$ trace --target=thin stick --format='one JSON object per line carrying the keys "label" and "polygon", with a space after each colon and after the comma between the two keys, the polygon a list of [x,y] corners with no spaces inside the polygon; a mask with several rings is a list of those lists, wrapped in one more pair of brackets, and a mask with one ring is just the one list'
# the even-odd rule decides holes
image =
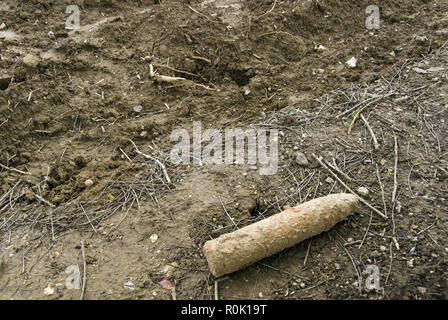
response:
{"label": "thin stick", "polygon": [[146,154],[145,154],[138,149],[135,143],[131,140],[129,140],[133,145],[137,153],[148,159],[149,159],[155,162],[161,167],[165,177],[168,183],[171,183],[171,180],[169,176],[168,175],[165,165],[158,160],[153,157]]}
{"label": "thin stick", "polygon": [[52,208],[54,208],[57,206],[48,201],[43,198],[43,197],[36,194],[34,194],[37,199],[42,202],[48,205]]}
{"label": "thin stick", "polygon": [[333,165],[332,165],[328,162],[326,160],[326,164],[331,168],[343,176],[346,180],[351,181],[353,180],[346,174],[340,170],[336,164],[334,157],[333,159]]}
{"label": "thin stick", "polygon": [[127,159],[128,161],[132,163],[133,162],[125,152],[120,148],[119,149],[122,153]]}
{"label": "thin stick", "polygon": [[371,205],[365,200],[359,196],[346,185],[340,178],[323,163],[314,153],[312,155],[324,169],[330,173],[342,186],[355,196],[364,204],[379,215],[385,219],[388,219],[388,217],[380,211]]}
{"label": "thin stick", "polygon": [[154,63],[153,66],[161,68],[163,68],[176,72],[181,73],[192,76],[199,78],[202,78],[199,75],[185,71],[180,70],[166,65],[158,64]]}
{"label": "thin stick", "polygon": [[173,286],[172,287],[171,292],[172,298],[173,300],[177,300],[176,289],[176,281],[175,281]]}
{"label": "thin stick", "polygon": [[53,224],[53,211],[51,208],[50,213],[50,218],[51,228],[52,236],[52,240],[55,241],[54,225]]}
{"label": "thin stick", "polygon": [[358,249],[362,249],[361,248],[366,238],[369,231],[373,216],[372,212],[370,215],[370,218],[369,223],[363,238],[358,248]]}
{"label": "thin stick", "polygon": [[310,239],[307,250],[306,255],[304,261],[304,265],[305,267],[309,254],[312,241],[312,239]]}
{"label": "thin stick", "polygon": [[360,115],[361,119],[363,120],[369,132],[372,137],[374,144],[375,151],[379,149],[379,144],[375,135],[372,128],[371,127],[368,122],[366,118],[361,114]]}
{"label": "thin stick", "polygon": [[203,61],[209,64],[213,63],[208,59],[203,57],[197,56],[190,56],[190,58],[197,60]]}
{"label": "thin stick", "polygon": [[218,289],[218,285],[219,281],[215,281],[214,284],[214,294],[215,300],[219,300]]}
{"label": "thin stick", "polygon": [[271,12],[272,12],[276,5],[277,1],[278,0],[274,0],[273,6],[272,6],[270,10],[259,16],[254,19],[257,20]]}
{"label": "thin stick", "polygon": [[386,216],[387,214],[387,208],[385,200],[384,189],[381,180],[379,172],[378,166],[376,163],[376,173],[377,177],[381,192],[383,205],[384,207],[384,212]]}
{"label": "thin stick", "polygon": [[214,292],[215,300],[219,300],[218,290],[218,286],[219,282],[227,280],[230,277],[223,277],[225,278],[215,279],[214,284]]}
{"label": "thin stick", "polygon": [[[372,104],[377,102],[384,98],[391,96],[394,93],[390,93],[385,95],[384,95],[373,100],[371,100],[365,105],[361,108],[360,107],[359,111],[356,113],[359,114]],[[357,105],[343,112],[336,116],[336,118],[339,118],[353,111],[364,103],[366,101],[363,101]]]}
{"label": "thin stick", "polygon": [[0,167],[9,171],[10,171],[18,173],[27,175],[31,175],[31,173],[30,172],[26,172],[13,168],[8,167],[4,165],[1,163],[0,162]]}
{"label": "thin stick", "polygon": [[86,262],[84,248],[84,243],[85,242],[81,241],[81,246],[83,261],[83,280],[82,289],[80,297],[80,300],[83,300],[85,291],[86,283]]}
{"label": "thin stick", "polygon": [[357,265],[354,260],[352,256],[348,250],[343,246],[341,244],[341,246],[345,251],[349,257],[354,267],[358,277],[358,285],[360,292],[361,290],[361,276],[358,269]]}
{"label": "thin stick", "polygon": [[392,245],[392,241],[390,244],[390,264],[387,276],[386,275],[385,284],[387,285],[391,272],[393,260],[393,254]]}
{"label": "thin stick", "polygon": [[92,223],[87,213],[81,204],[80,205],[80,206],[83,212],[86,216],[88,221],[92,228],[93,228],[94,232],[98,234],[97,230],[96,229]]}
{"label": "thin stick", "polygon": [[229,220],[233,223],[236,228],[238,228],[236,224],[227,211],[222,201],[220,196],[218,196],[220,203],[226,215],[228,216]]}
{"label": "thin stick", "polygon": [[394,142],[395,146],[394,151],[395,149],[394,156],[395,161],[394,170],[394,186],[392,196],[392,204],[394,204],[396,199],[396,195],[398,186],[397,177],[398,156],[398,144],[397,137],[394,131]]}

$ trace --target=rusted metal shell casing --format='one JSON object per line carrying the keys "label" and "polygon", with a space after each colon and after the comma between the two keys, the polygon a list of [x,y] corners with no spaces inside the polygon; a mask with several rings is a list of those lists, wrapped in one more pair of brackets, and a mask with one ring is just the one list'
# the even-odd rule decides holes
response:
{"label": "rusted metal shell casing", "polygon": [[260,221],[230,233],[222,235],[215,239],[208,241],[204,244],[203,250],[212,274],[217,277],[234,272],[250,265],[264,258],[268,257],[309,238],[328,230],[351,214],[355,212],[358,206],[358,198],[351,194],[333,194],[306,202],[296,207],[289,208],[279,213]]}

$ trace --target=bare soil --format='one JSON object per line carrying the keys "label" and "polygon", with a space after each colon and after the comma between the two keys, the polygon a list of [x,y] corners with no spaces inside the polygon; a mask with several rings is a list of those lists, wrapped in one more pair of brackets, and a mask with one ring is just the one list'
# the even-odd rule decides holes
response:
{"label": "bare soil", "polygon": [[[87,264],[84,299],[173,299],[172,291],[164,289],[158,282],[166,279],[174,285],[177,299],[215,299],[214,281],[201,250],[205,241],[311,199],[347,190],[312,158],[313,153],[339,169],[338,175],[353,191],[365,186],[370,193],[363,198],[389,217],[387,221],[364,205],[358,212],[329,231],[218,281],[218,297],[227,299],[448,299],[447,213],[448,175],[447,127],[448,105],[448,5],[447,1],[411,0],[377,1],[381,15],[380,30],[366,29],[366,9],[372,1],[360,0],[257,1],[253,0],[165,1],[75,0],[81,11],[81,29],[66,30],[66,6],[73,2],[61,0],[5,0],[0,3],[0,56],[0,268],[0,299],[79,299],[82,291],[65,288],[67,266]],[[177,166],[170,163],[171,131],[184,128],[191,132],[193,121],[201,121],[204,128],[268,128],[280,130],[280,160],[277,174],[265,177],[249,165]],[[381,290],[358,289],[367,280],[366,265],[379,266]],[[185,77],[189,82],[167,84],[152,80],[148,71],[151,62],[162,75]],[[139,155],[130,140],[142,151],[166,165],[169,183],[160,165]],[[297,151],[305,154],[310,164],[302,167],[296,161]],[[380,146],[375,149],[372,137],[360,114],[367,120]],[[352,57],[358,58],[356,69],[345,64]],[[29,62],[30,54],[39,60],[34,68]],[[45,295],[44,288],[55,287],[54,294]],[[133,289],[123,286],[132,281]]]}

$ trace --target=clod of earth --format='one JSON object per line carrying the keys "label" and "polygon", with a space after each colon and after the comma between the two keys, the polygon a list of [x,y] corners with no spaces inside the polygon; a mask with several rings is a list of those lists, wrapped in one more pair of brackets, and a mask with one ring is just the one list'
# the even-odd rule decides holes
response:
{"label": "clod of earth", "polygon": [[287,209],[270,217],[235,231],[206,242],[203,248],[211,273],[217,277],[234,272],[250,265],[264,258],[268,257],[309,238],[328,230],[351,214],[355,212],[358,207],[358,198],[350,194],[334,194],[312,200],[295,207]]}
{"label": "clod of earth", "polygon": [[33,55],[29,54],[27,54],[23,59],[23,63],[27,66],[32,68],[36,68],[39,64],[39,58]]}

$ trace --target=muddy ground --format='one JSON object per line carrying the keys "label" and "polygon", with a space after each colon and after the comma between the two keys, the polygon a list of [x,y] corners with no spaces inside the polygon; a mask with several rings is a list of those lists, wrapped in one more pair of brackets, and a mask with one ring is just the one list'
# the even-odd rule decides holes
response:
{"label": "muddy ground", "polygon": [[[448,83],[448,1],[408,0],[376,1],[254,1],[226,0],[190,1],[8,0],[0,2],[0,110],[0,299],[136,299],[174,299],[215,299],[215,282],[200,248],[207,240],[316,197],[347,190],[312,158],[314,153],[333,166],[331,170],[354,192],[363,186],[368,192],[363,198],[388,217],[387,221],[363,204],[357,213],[328,231],[216,282],[219,299],[447,299],[448,251],[447,236],[448,153],[447,149]],[[251,165],[175,165],[170,161],[171,131],[184,128],[191,132],[193,121],[201,121],[202,129],[255,128],[278,129],[279,137],[280,165],[275,175],[263,176]],[[85,289],[66,289],[67,267],[78,264],[81,276],[86,275]],[[80,8],[80,30],[66,30],[66,6],[74,3]],[[365,287],[367,265],[379,266],[381,288],[372,291]],[[366,29],[366,8],[374,3],[380,8],[380,29]],[[163,83],[150,77],[150,63],[162,75],[186,78],[180,83]],[[166,175],[158,163],[139,155],[131,141],[166,167]],[[352,56],[358,60],[355,69],[345,65]],[[168,290],[159,283],[166,279],[175,289]],[[308,165],[296,160],[299,152],[307,158]]]}

